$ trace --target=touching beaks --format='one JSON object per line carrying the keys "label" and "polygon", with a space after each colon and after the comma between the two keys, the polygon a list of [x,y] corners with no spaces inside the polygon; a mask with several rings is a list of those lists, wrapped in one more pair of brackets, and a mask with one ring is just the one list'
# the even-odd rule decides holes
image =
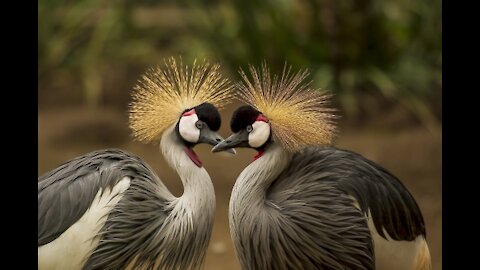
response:
{"label": "touching beaks", "polygon": [[[213,131],[208,128],[203,128],[200,133],[198,143],[206,143],[215,146],[217,145],[224,140],[218,133]],[[236,154],[236,153],[235,149],[229,149],[224,151],[232,154]]]}
{"label": "touching beaks", "polygon": [[240,132],[235,133],[230,136],[226,139],[217,144],[215,147],[213,147],[211,151],[214,152],[229,151],[229,150],[234,148],[235,147],[244,147],[248,146],[248,133],[244,131],[240,131]]}

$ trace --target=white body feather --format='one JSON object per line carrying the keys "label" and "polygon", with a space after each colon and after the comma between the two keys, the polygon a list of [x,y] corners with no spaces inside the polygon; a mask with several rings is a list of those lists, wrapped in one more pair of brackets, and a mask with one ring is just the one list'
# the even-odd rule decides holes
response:
{"label": "white body feather", "polygon": [[418,265],[420,258],[425,251],[428,253],[428,247],[425,238],[421,235],[417,237],[414,241],[398,241],[391,239],[386,231],[384,229],[384,233],[387,238],[386,239],[379,235],[375,227],[371,218],[368,218],[368,224],[374,244],[376,268],[378,270],[424,270]]}
{"label": "white body feather", "polygon": [[97,245],[99,240],[97,237],[91,237],[97,235],[105,223],[109,212],[116,205],[130,185],[130,179],[125,177],[114,186],[112,190],[108,189],[102,194],[102,190],[98,191],[96,196],[90,207],[78,221],[69,228],[55,240],[38,248],[38,270],[50,270],[81,269],[85,261]]}

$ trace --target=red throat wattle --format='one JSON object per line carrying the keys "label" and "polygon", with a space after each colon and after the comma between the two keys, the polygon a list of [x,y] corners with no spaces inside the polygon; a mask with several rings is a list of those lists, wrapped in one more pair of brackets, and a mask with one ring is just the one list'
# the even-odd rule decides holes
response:
{"label": "red throat wattle", "polygon": [[261,157],[261,155],[262,157],[265,151],[266,150],[262,149],[260,150],[259,150],[257,154],[254,156],[254,161]]}
{"label": "red throat wattle", "polygon": [[193,150],[194,149],[188,148],[190,147],[185,147],[185,151],[188,156],[195,164],[197,166],[200,168],[202,167],[202,163],[197,155]]}

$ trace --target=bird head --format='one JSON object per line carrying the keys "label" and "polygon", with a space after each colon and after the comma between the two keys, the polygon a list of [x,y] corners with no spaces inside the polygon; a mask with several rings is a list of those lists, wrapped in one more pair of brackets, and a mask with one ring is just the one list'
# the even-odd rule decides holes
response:
{"label": "bird head", "polygon": [[130,127],[136,140],[146,143],[156,142],[160,141],[162,133],[170,127],[174,127],[174,134],[185,147],[185,153],[200,167],[201,163],[192,149],[195,145],[202,143],[217,145],[222,139],[217,133],[221,123],[221,119],[218,109],[223,107],[230,102],[233,96],[232,87],[227,79],[223,78],[219,71],[220,66],[217,64],[211,65],[204,61],[201,65],[194,61],[191,67],[182,64],[182,60],[178,61],[174,58],[167,59],[164,66],[152,68],[143,75],[134,89],[130,106]]}
{"label": "bird head", "polygon": [[230,126],[233,134],[219,144],[216,145],[212,150],[212,152],[217,152],[227,150],[236,147],[244,147],[257,149],[261,153],[271,140],[271,129],[270,122],[260,111],[249,105],[245,105],[236,109],[233,114],[231,119]]}
{"label": "bird head", "polygon": [[269,69],[264,63],[259,71],[250,65],[251,80],[241,69],[240,74],[243,80],[237,84],[240,97],[247,105],[239,107],[232,115],[231,123],[232,135],[214,147],[213,152],[223,151],[233,147],[247,147],[256,149],[260,152],[255,159],[261,156],[271,143],[279,143],[287,152],[297,152],[308,146],[323,146],[331,144],[335,135],[335,126],[333,121],[336,117],[333,110],[327,107],[329,95],[317,89],[310,88],[310,83],[302,83],[309,73],[305,70],[292,74],[290,69],[285,66],[282,75],[271,77]]}
{"label": "bird head", "polygon": [[176,125],[175,131],[178,137],[182,139],[187,146],[193,146],[197,144],[204,143],[209,144],[214,146],[224,139],[219,135],[217,133],[221,125],[221,117],[217,108],[209,103],[205,102],[193,108],[185,110],[181,115]]}

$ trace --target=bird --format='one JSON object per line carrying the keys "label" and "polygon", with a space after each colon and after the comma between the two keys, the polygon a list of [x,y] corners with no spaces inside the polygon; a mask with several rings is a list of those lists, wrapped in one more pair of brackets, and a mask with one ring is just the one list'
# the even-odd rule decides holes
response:
{"label": "bird", "polygon": [[246,103],[233,112],[230,124],[233,134],[212,148],[212,153],[234,148],[249,148],[258,151],[252,161],[239,175],[232,190],[229,206],[229,226],[234,248],[242,269],[280,270],[285,269],[417,269],[431,269],[431,259],[426,237],[425,223],[420,209],[414,198],[401,181],[379,165],[357,153],[335,147],[334,142],[338,132],[335,123],[338,119],[337,110],[330,107],[331,93],[313,88],[310,82],[304,82],[310,73],[305,69],[294,73],[286,64],[280,76],[271,74],[268,66],[264,62],[259,69],[250,64],[250,77],[240,69],[241,82],[236,83],[240,99]]}
{"label": "bird", "polygon": [[223,139],[217,132],[222,124],[219,110],[231,101],[232,87],[230,81],[221,75],[219,64],[199,63],[195,60],[190,67],[181,60],[172,57],[164,60],[164,66],[152,67],[139,79],[132,92],[132,100],[129,104],[129,123],[134,139],[144,143],[158,143],[162,153],[169,166],[176,170],[182,182],[184,190],[180,197],[174,196],[148,164],[135,155],[116,148],[95,151],[73,159],[38,177],[38,269],[197,269],[202,267],[212,230],[216,205],[214,189],[211,179],[192,147],[203,142],[214,146]]}

